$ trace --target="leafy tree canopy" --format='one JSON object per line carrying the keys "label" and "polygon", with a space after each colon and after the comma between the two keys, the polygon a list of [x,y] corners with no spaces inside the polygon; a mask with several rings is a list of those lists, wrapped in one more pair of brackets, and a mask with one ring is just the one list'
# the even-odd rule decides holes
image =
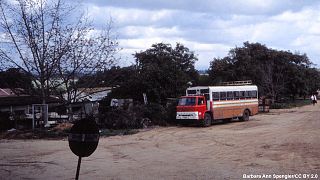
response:
{"label": "leafy tree canopy", "polygon": [[183,45],[178,42],[174,48],[169,44],[159,43],[154,45],[149,49],[135,54],[136,61],[136,65],[142,86],[143,86],[143,90],[147,95],[150,101],[157,102],[161,102],[170,97],[176,97],[184,94],[189,82],[195,81],[198,74],[194,67],[194,65],[197,59],[193,52]]}
{"label": "leafy tree canopy", "polygon": [[25,90],[31,92],[29,91],[33,89],[32,85],[32,81],[30,75],[21,70],[17,68],[10,68],[5,71],[0,72],[0,88],[11,88],[9,89],[21,88]]}
{"label": "leafy tree canopy", "polygon": [[306,54],[297,53],[293,53],[289,51],[280,51],[269,48],[259,43],[253,43],[245,42],[243,47],[237,47],[230,50],[228,56],[223,58],[216,58],[210,63],[209,74],[213,84],[216,84],[223,81],[248,80],[252,80],[254,84],[258,84],[260,95],[271,97],[273,100],[281,98],[293,98],[298,95],[305,96],[312,93],[320,88],[320,74],[318,70],[311,67],[312,64]]}

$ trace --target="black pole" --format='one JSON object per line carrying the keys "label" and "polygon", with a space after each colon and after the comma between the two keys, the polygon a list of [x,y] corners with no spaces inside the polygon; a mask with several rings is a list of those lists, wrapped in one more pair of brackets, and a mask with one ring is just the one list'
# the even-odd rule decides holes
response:
{"label": "black pole", "polygon": [[78,180],[79,179],[79,175],[81,160],[81,155],[80,157],[79,155],[77,168],[75,180]]}

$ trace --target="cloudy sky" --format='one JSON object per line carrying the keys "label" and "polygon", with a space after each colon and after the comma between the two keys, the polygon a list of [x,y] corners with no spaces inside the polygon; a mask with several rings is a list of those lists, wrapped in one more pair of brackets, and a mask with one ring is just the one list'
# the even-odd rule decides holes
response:
{"label": "cloudy sky", "polygon": [[132,53],[150,48],[151,44],[162,42],[174,45],[178,42],[182,43],[195,53],[199,59],[196,65],[196,69],[207,69],[211,60],[215,57],[223,57],[227,55],[228,51],[236,46],[242,46],[243,42],[247,41],[252,42],[259,42],[266,45],[271,48],[296,52],[306,53],[312,62],[320,66],[320,1],[304,0],[92,0],[86,2],[84,6],[97,25],[105,23],[111,16],[114,22],[113,26],[118,35],[120,46],[123,50],[121,52],[122,61],[119,63],[122,65],[129,65],[133,60]]}

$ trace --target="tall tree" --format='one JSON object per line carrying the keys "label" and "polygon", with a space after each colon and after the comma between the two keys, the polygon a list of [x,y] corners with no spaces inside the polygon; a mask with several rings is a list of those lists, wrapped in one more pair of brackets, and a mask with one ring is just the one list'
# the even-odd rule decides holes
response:
{"label": "tall tree", "polygon": [[79,33],[77,40],[73,41],[71,45],[72,49],[65,54],[60,60],[57,67],[57,74],[61,83],[54,83],[65,87],[65,91],[61,91],[68,95],[65,97],[68,103],[73,102],[77,102],[83,91],[95,85],[95,81],[97,81],[95,78],[91,81],[82,82],[82,90],[79,90],[78,82],[77,82],[80,77],[85,76],[98,77],[93,75],[97,73],[110,68],[117,62],[117,58],[115,55],[119,50],[118,46],[118,42],[116,41],[116,37],[112,35],[111,20],[106,28],[99,33],[89,37],[88,31],[88,26],[83,27],[84,32],[79,37]]}
{"label": "tall tree", "polygon": [[215,59],[211,62],[209,72],[210,77],[212,78],[214,83],[224,81],[247,80],[251,80],[258,85],[260,95],[268,96],[275,100],[281,97],[294,99],[297,95],[304,96],[311,93],[311,92],[320,87],[317,83],[315,79],[319,79],[320,77],[315,70],[311,68],[312,64],[306,55],[307,54],[293,53],[286,51],[280,51],[269,48],[259,43],[253,43],[245,42],[243,47],[237,47],[230,50],[228,56],[221,59]]}
{"label": "tall tree", "polygon": [[135,54],[136,62],[136,66],[143,88],[144,91],[147,95],[150,101],[162,103],[166,98],[172,97],[176,97],[184,93],[187,87],[189,82],[193,81],[198,76],[197,72],[194,67],[194,64],[197,59],[193,52],[188,49],[188,48],[181,44],[177,43],[174,48],[169,44],[159,43],[154,45],[149,49]]}
{"label": "tall tree", "polygon": [[[86,16],[82,15],[79,17],[74,16],[74,12],[79,12],[79,10],[65,3],[61,0],[52,1],[44,0],[35,1],[31,0],[24,0],[6,1],[2,0],[0,3],[0,26],[5,38],[0,45],[0,58],[3,65],[17,67],[32,75],[32,79],[41,96],[44,104],[49,96],[58,87],[64,86],[69,93],[75,89],[74,83],[77,76],[83,73],[91,73],[97,70],[109,67],[114,61],[113,55],[116,51],[117,43],[110,35],[110,26],[100,33],[97,33]],[[72,99],[68,94],[68,101]],[[54,79],[60,79],[55,82]]]}

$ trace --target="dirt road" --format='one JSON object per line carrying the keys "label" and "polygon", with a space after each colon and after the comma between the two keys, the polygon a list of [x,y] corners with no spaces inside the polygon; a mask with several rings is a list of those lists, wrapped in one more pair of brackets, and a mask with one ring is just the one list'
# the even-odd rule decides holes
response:
{"label": "dirt road", "polygon": [[[80,174],[80,179],[241,179],[244,175],[268,175],[307,174],[320,175],[320,105],[308,106],[287,110],[278,110],[265,114],[254,115],[248,122],[233,122],[225,124],[217,124],[207,128],[193,127],[179,127],[157,128],[127,136],[117,136],[101,139],[98,148],[92,156],[83,159]],[[39,140],[0,140],[0,179],[73,179],[75,174],[77,159],[69,149],[67,141]]]}

